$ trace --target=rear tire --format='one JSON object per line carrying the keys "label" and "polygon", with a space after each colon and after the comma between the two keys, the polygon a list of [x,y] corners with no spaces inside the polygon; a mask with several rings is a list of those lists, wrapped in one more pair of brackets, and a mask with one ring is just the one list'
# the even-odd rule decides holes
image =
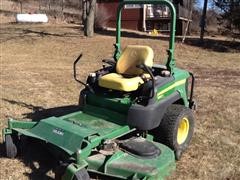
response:
{"label": "rear tire", "polygon": [[17,146],[15,142],[15,137],[12,135],[9,134],[5,136],[5,148],[6,156],[9,158],[15,158],[17,155],[17,151],[18,153],[17,148]]}
{"label": "rear tire", "polygon": [[186,106],[180,105],[176,105],[174,104],[169,107],[168,107],[166,112],[161,122],[159,127],[157,129],[157,139],[162,143],[168,146],[174,151],[176,160],[180,159],[182,154],[187,148],[188,147],[192,137],[194,130],[194,118],[191,109],[184,107]]}

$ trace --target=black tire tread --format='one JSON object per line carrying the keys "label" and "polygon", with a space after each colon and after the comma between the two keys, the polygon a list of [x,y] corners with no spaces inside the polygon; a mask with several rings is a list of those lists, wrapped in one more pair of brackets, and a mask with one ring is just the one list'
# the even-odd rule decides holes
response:
{"label": "black tire tread", "polygon": [[[166,145],[172,149],[175,153],[176,159],[179,159],[182,153],[187,147],[192,137],[194,126],[194,118],[191,110],[182,105],[174,104],[169,107],[168,107],[164,116],[162,120],[158,130],[159,132],[159,136],[160,142]],[[181,145],[178,145],[176,141],[175,133],[177,132],[178,125],[176,125],[177,121],[179,118],[180,117],[188,115],[186,116],[188,116],[190,121],[191,121],[189,135],[186,141],[186,142]]]}
{"label": "black tire tread", "polygon": [[90,177],[86,169],[84,168],[80,170],[75,174],[73,179],[76,180],[90,180]]}
{"label": "black tire tread", "polygon": [[17,155],[17,147],[15,143],[14,142],[12,135],[9,135],[9,134],[5,136],[5,145],[6,157],[11,158],[15,158]]}

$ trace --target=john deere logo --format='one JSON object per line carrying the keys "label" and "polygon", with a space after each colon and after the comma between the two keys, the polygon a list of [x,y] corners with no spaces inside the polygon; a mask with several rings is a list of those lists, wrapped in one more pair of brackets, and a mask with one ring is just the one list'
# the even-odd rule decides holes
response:
{"label": "john deere logo", "polygon": [[53,128],[53,133],[55,133],[55,134],[63,136],[64,134],[63,130],[58,128],[54,129]]}

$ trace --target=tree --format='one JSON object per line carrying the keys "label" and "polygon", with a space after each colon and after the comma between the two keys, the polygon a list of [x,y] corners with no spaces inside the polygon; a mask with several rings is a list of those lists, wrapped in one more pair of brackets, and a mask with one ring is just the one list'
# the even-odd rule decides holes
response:
{"label": "tree", "polygon": [[240,31],[240,1],[238,0],[215,0],[215,4],[220,10],[220,17],[218,18],[219,24],[224,26],[224,28],[228,30],[232,33],[236,30]]}
{"label": "tree", "polygon": [[92,37],[94,34],[94,26],[95,12],[96,4],[96,0],[83,0],[83,10],[82,19],[84,27],[84,35],[90,37]]}
{"label": "tree", "polygon": [[207,8],[208,0],[204,0],[204,6],[203,7],[201,20],[200,25],[201,29],[200,36],[200,41],[202,44],[203,41],[205,29],[206,21],[206,16]]}

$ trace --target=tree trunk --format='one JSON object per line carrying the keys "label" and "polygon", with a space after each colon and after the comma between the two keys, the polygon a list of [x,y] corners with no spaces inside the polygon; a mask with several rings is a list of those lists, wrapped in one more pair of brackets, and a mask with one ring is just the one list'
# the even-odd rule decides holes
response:
{"label": "tree trunk", "polygon": [[20,5],[20,12],[22,13],[23,12],[22,9],[22,1],[19,1]]}
{"label": "tree trunk", "polygon": [[208,0],[204,0],[204,4],[202,13],[201,22],[200,26],[201,26],[200,38],[200,42],[203,43],[204,34],[205,30],[206,20],[206,16],[207,8]]}
{"label": "tree trunk", "polygon": [[48,5],[49,11],[51,8],[51,2],[52,1],[48,0]]}
{"label": "tree trunk", "polygon": [[82,23],[85,27],[85,24],[87,16],[87,1],[85,0],[79,0],[82,1]]}
{"label": "tree trunk", "polygon": [[62,0],[61,4],[62,6],[62,13],[63,15],[64,5],[64,0]]}
{"label": "tree trunk", "polygon": [[39,0],[39,11],[41,11],[41,0]]}
{"label": "tree trunk", "polygon": [[[89,10],[88,12],[88,7],[87,8],[87,15],[84,25],[84,35],[90,37],[92,37],[94,34],[94,24],[95,14],[96,0],[89,0]],[[88,6],[88,3],[87,5]]]}

